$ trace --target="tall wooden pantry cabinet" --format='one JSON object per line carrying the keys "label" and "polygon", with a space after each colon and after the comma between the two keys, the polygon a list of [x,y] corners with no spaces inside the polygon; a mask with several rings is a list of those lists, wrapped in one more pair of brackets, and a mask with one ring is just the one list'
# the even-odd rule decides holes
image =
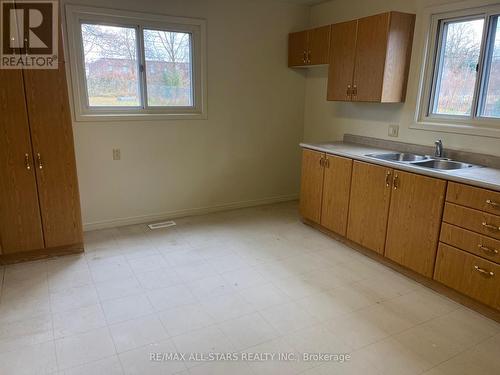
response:
{"label": "tall wooden pantry cabinet", "polygon": [[0,264],[40,258],[52,255],[79,252],[83,251],[83,241],[81,215],[70,110],[66,79],[64,58],[61,50],[58,69],[28,70],[0,70]]}

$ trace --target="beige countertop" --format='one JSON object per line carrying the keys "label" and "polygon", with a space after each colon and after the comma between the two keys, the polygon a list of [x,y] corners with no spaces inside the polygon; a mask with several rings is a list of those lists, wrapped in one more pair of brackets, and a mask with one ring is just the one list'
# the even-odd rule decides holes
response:
{"label": "beige countertop", "polygon": [[326,142],[322,143],[300,143],[301,147],[340,156],[397,169],[443,179],[462,183],[493,190],[500,191],[500,169],[496,169],[484,167],[477,167],[458,170],[445,171],[425,168],[402,162],[386,161],[367,156],[365,155],[374,153],[395,152],[394,150],[375,148],[359,144],[339,142]]}

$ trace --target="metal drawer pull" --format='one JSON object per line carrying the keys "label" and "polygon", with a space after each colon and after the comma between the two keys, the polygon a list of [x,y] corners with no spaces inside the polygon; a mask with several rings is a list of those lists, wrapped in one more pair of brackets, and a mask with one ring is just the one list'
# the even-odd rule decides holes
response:
{"label": "metal drawer pull", "polygon": [[494,272],[490,271],[488,271],[479,267],[480,266],[475,265],[474,268],[475,270],[484,275],[488,277],[493,277],[495,275]]}
{"label": "metal drawer pull", "polygon": [[390,183],[391,171],[387,171],[386,174],[385,182],[386,186],[386,187],[390,187]]}
{"label": "metal drawer pull", "polygon": [[25,156],[25,166],[27,170],[31,170],[31,166],[29,156],[30,155],[26,153]]}
{"label": "metal drawer pull", "polygon": [[486,203],[494,207],[500,207],[500,203],[496,202],[492,200],[488,199],[487,201],[486,199]]}
{"label": "metal drawer pull", "polygon": [[396,174],[395,173],[393,180],[393,189],[396,190],[397,190],[399,186],[398,187],[399,183],[399,176]]}
{"label": "metal drawer pull", "polygon": [[487,247],[481,244],[479,244],[478,247],[482,250],[487,253],[495,254],[495,255],[499,253],[499,251],[498,250]]}
{"label": "metal drawer pull", "polygon": [[43,164],[42,159],[40,153],[37,153],[38,168],[41,169],[43,169]]}
{"label": "metal drawer pull", "polygon": [[487,222],[483,222],[482,225],[486,228],[493,230],[500,231],[500,227],[499,227],[495,225],[488,224]]}

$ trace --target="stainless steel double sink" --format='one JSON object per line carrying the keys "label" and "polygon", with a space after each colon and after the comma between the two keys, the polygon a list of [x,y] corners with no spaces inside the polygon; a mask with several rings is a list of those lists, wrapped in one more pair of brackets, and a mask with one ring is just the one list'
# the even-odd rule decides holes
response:
{"label": "stainless steel double sink", "polygon": [[380,153],[366,154],[365,156],[381,160],[397,162],[408,164],[418,167],[437,170],[457,170],[471,168],[477,168],[481,166],[461,162],[443,158],[437,158],[429,156],[410,153],[396,152],[390,152],[388,153]]}

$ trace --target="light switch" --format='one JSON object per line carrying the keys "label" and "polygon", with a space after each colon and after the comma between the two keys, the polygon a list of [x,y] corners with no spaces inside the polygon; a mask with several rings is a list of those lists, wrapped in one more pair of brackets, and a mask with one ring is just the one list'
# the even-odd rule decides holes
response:
{"label": "light switch", "polygon": [[388,136],[393,137],[398,137],[399,131],[399,125],[395,124],[390,124],[388,128]]}
{"label": "light switch", "polygon": [[119,149],[113,149],[113,160],[121,160],[121,150]]}

